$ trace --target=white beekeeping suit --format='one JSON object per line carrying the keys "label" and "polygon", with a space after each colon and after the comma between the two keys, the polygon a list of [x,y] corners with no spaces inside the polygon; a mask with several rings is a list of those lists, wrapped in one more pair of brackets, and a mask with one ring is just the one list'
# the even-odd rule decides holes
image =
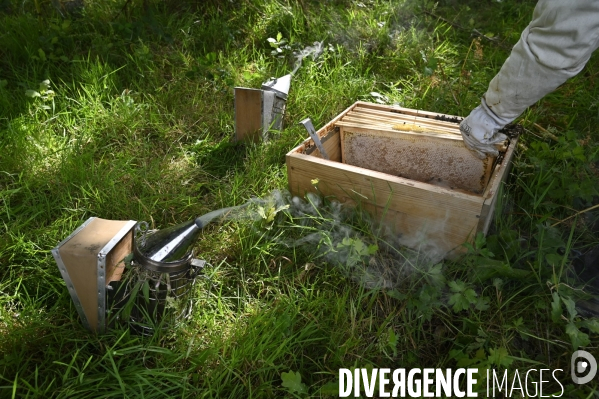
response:
{"label": "white beekeeping suit", "polygon": [[460,125],[461,132],[467,147],[480,158],[484,158],[488,155],[497,156],[498,152],[492,144],[505,140],[506,136],[496,132],[522,114],[527,107],[533,104],[582,70],[593,52],[599,45],[599,0],[540,0],[535,7],[532,20],[525,30],[499,72],[492,80],[480,103]]}

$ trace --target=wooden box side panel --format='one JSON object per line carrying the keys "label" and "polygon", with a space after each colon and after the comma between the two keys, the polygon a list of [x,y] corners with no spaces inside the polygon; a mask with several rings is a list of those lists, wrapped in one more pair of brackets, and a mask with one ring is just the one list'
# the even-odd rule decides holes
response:
{"label": "wooden box side panel", "polygon": [[[326,152],[330,160],[336,162],[341,162],[342,158],[341,146],[340,139],[340,134],[338,129],[332,129],[326,134],[321,137],[321,141],[322,145]],[[319,149],[312,143],[306,143],[306,145],[312,145],[307,152],[308,152],[310,156],[321,159],[324,159]]]}
{"label": "wooden box side panel", "polygon": [[[479,196],[458,193],[425,184],[391,176],[382,173],[313,158],[302,154],[290,154],[287,159],[289,187],[292,194],[302,196],[309,192],[315,192],[327,196],[332,195],[342,202],[358,202],[382,221],[388,223],[397,233],[402,235],[402,240],[411,247],[419,247],[418,243],[435,246],[437,252],[448,253],[470,239],[476,231],[482,206],[483,199]],[[312,184],[314,179],[318,181],[316,185]]]}
{"label": "wooden box side panel", "polygon": [[481,217],[477,228],[477,232],[481,232],[485,235],[487,234],[493,219],[496,203],[498,198],[501,185],[505,182],[509,174],[511,168],[515,150],[517,148],[518,138],[513,138],[505,154],[502,162],[495,167],[486,191],[484,195],[485,200],[484,201],[481,212]]}
{"label": "wooden box side panel", "polygon": [[[339,151],[339,156],[333,156],[329,153],[330,160],[340,162],[342,162],[340,145],[338,148],[332,148],[338,145],[340,139],[336,138],[337,142],[333,141],[327,145],[325,143],[327,140],[327,136],[338,134],[339,131],[334,124],[343,117],[348,112],[355,107],[357,102],[346,109],[335,118],[321,128],[316,133],[320,138],[326,151],[329,152],[329,147],[334,154]],[[308,153],[312,156],[322,158],[312,139],[308,137],[307,139],[287,153],[287,156],[295,153],[299,153],[303,154]]]}

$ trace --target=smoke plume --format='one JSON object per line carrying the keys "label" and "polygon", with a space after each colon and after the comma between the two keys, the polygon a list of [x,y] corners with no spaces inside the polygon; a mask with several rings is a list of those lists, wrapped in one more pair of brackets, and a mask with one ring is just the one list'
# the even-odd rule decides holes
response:
{"label": "smoke plume", "polygon": [[303,59],[309,56],[311,56],[314,61],[322,54],[323,50],[323,41],[319,42],[314,42],[312,46],[308,46],[303,49],[298,51],[294,53],[295,60],[294,61],[294,68],[291,74],[294,75],[298,70],[301,66]]}
{"label": "smoke plume", "polygon": [[409,242],[412,248],[421,248],[421,250],[410,249],[402,245],[402,237],[390,228],[375,220],[367,214],[335,201],[325,201],[318,195],[308,194],[305,199],[291,196],[289,192],[276,190],[263,199],[253,198],[234,214],[233,218],[254,220],[255,227],[270,232],[269,237],[278,244],[286,248],[304,251],[314,261],[321,261],[338,268],[346,275],[367,288],[374,289],[390,289],[402,287],[413,275],[425,273],[438,263],[440,259],[432,242]]}

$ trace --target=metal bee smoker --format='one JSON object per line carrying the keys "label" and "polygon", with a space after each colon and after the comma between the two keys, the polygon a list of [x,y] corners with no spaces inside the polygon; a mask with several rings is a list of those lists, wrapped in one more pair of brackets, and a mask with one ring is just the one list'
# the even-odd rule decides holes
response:
{"label": "metal bee smoker", "polygon": [[291,82],[292,74],[288,74],[278,78],[273,78],[262,84],[261,89],[257,89],[238,87],[234,88],[235,102],[235,126],[236,140],[241,140],[248,139],[256,141],[267,141],[270,132],[283,130],[283,119]]}
{"label": "metal bee smoker", "polygon": [[102,333],[113,326],[125,324],[142,335],[150,335],[158,329],[170,328],[188,318],[192,311],[193,302],[192,297],[194,285],[206,262],[195,257],[193,248],[201,231],[210,221],[239,207],[230,207],[211,212],[193,220],[160,230],[149,230],[147,222],[107,220],[93,217],[88,220],[52,250],[53,254],[76,308],[85,327],[94,332]]}

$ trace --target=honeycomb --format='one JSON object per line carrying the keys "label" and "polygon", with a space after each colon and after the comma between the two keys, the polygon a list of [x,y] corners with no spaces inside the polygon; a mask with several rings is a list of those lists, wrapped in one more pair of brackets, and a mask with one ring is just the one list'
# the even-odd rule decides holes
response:
{"label": "honeycomb", "polygon": [[402,132],[379,134],[375,131],[351,131],[349,127],[345,127],[343,137],[343,162],[352,165],[414,180],[454,190],[464,190],[477,194],[482,194],[488,182],[490,175],[490,168],[494,158],[489,158],[481,160],[472,155],[464,145],[462,141],[419,131],[415,134]]}

